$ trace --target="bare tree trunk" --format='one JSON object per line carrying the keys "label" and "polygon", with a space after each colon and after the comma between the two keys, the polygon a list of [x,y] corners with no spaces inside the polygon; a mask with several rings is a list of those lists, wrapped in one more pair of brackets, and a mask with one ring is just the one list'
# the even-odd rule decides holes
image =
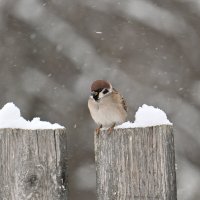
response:
{"label": "bare tree trunk", "polygon": [[0,200],[67,200],[67,196],[68,192],[67,183],[67,134],[65,129],[51,130],[32,130],[10,129],[0,129]]}
{"label": "bare tree trunk", "polygon": [[110,135],[105,131],[101,131],[99,135],[95,135],[95,153],[97,177],[97,192],[98,200],[177,200],[176,187],[175,160],[174,143],[174,139],[172,126],[166,125],[152,127],[128,129],[115,129]]}

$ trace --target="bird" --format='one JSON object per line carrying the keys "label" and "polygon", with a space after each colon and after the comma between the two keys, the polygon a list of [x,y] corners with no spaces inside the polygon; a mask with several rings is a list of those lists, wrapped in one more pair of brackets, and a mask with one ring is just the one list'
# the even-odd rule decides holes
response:
{"label": "bird", "polygon": [[121,94],[115,89],[113,87],[110,82],[109,82],[105,80],[95,80],[91,85],[91,93],[88,100],[88,106],[91,116],[98,126],[98,128],[96,128],[96,133],[99,134],[102,127],[103,128],[108,128],[108,132],[111,133],[116,125],[121,124],[126,121],[127,115],[127,107],[126,102]]}

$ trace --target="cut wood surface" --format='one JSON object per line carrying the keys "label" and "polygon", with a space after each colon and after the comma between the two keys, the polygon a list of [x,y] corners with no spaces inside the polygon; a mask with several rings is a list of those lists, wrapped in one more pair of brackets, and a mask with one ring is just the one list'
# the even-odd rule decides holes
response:
{"label": "cut wood surface", "polygon": [[0,129],[0,199],[3,200],[67,200],[68,189],[67,182],[67,136],[66,129],[50,130],[33,130],[11,129]]}
{"label": "cut wood surface", "polygon": [[97,194],[98,200],[177,200],[176,187],[175,160],[173,127],[169,125],[163,125],[161,126],[143,128],[121,129],[116,129],[110,134],[105,130],[101,131],[99,135],[95,135],[95,155],[97,179]]}

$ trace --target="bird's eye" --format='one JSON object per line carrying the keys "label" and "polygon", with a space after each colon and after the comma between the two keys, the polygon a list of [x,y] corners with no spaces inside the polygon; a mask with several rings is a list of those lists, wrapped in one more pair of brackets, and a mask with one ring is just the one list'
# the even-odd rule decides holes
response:
{"label": "bird's eye", "polygon": [[93,91],[91,93],[92,96],[96,96],[98,93],[99,92]]}
{"label": "bird's eye", "polygon": [[104,89],[103,92],[103,94],[107,94],[109,92],[108,89]]}

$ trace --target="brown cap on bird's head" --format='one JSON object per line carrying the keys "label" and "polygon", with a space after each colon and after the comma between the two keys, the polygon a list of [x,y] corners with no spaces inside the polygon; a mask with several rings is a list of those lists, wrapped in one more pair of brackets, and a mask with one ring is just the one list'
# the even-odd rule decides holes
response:
{"label": "brown cap on bird's head", "polygon": [[96,91],[96,90],[105,88],[109,89],[110,87],[110,83],[106,82],[108,81],[102,80],[97,80],[93,82],[91,86],[91,91]]}

